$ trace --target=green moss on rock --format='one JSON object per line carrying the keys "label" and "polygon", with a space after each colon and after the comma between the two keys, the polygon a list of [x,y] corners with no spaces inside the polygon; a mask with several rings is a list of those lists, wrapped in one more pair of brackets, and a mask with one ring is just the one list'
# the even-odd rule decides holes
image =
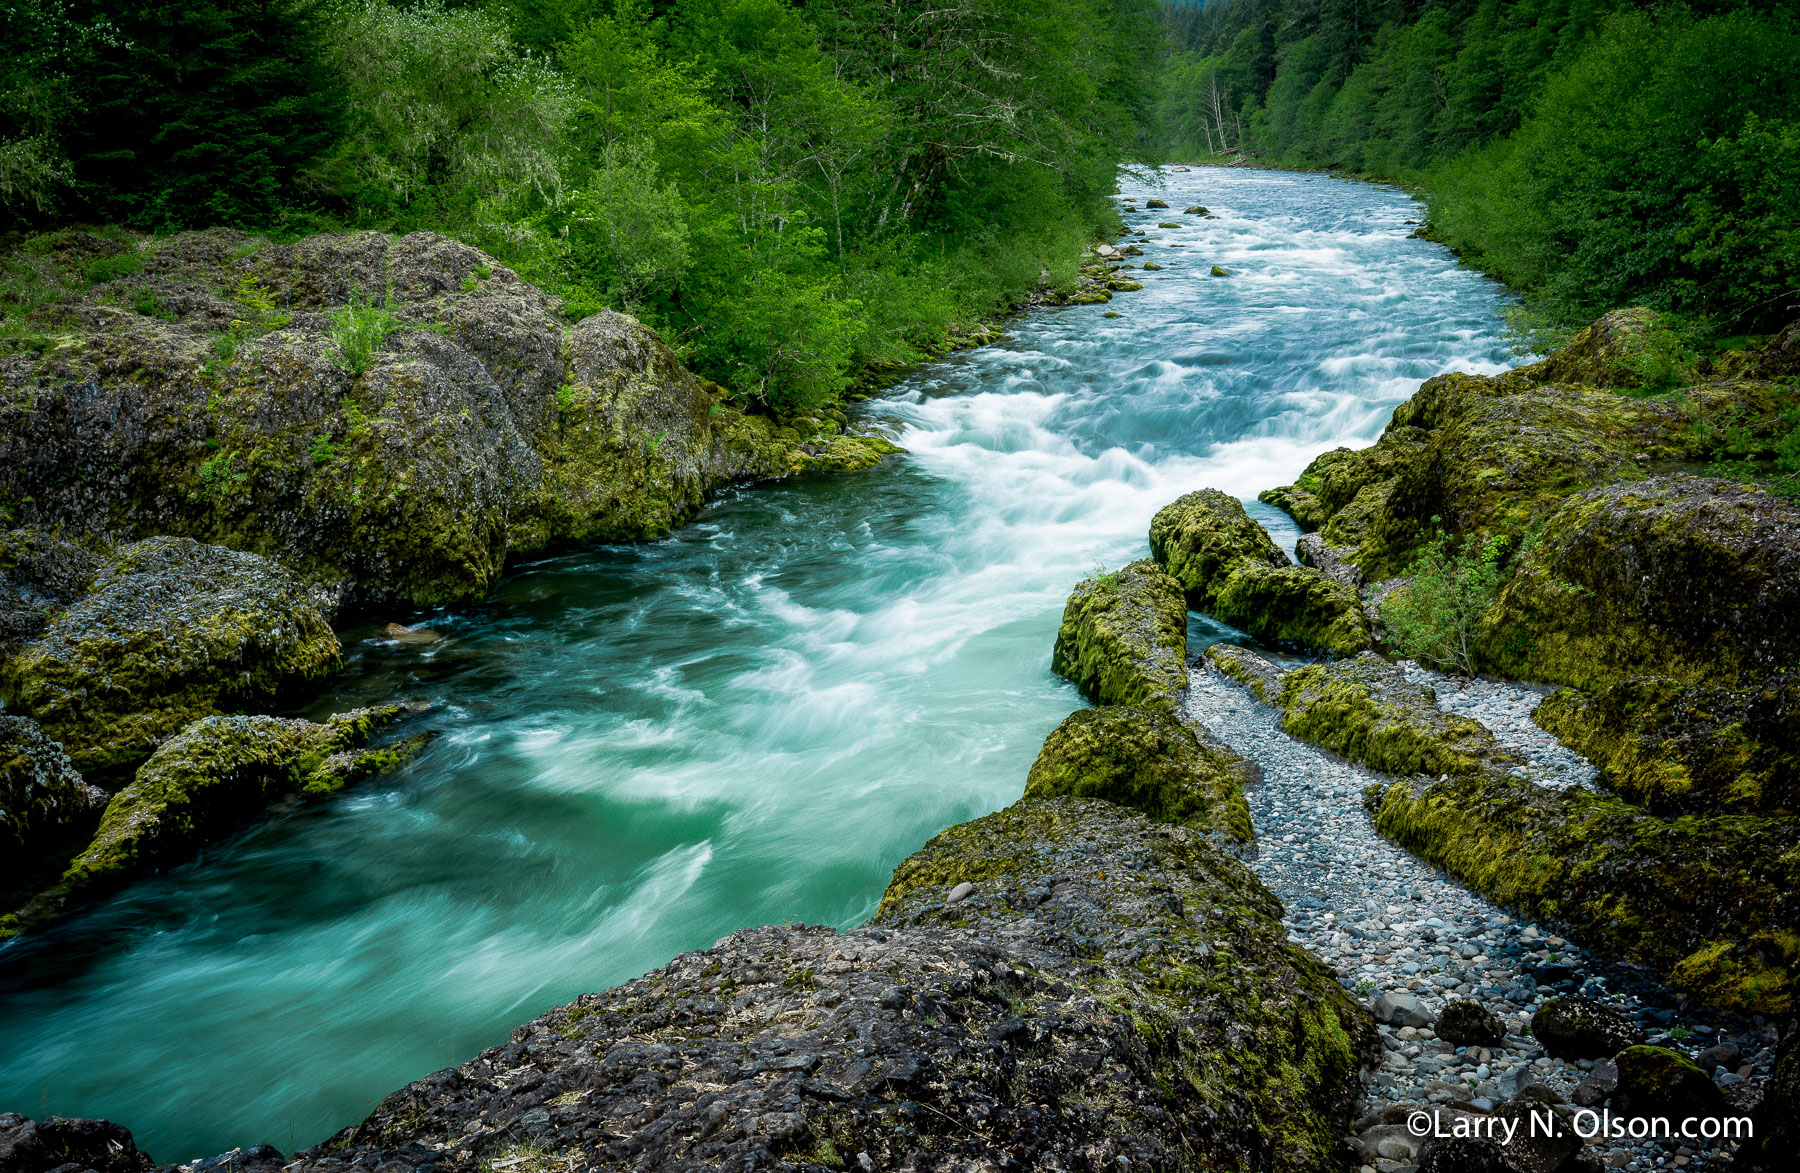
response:
{"label": "green moss on rock", "polygon": [[1685,1056],[1665,1048],[1639,1045],[1626,1048],[1617,1055],[1618,1086],[1613,1098],[1613,1106],[1619,1115],[1629,1117],[1661,1117],[1676,1121],[1697,1117],[1717,1117],[1726,1113],[1725,1098],[1709,1076]]}
{"label": "green moss on rock", "polygon": [[1204,657],[1226,676],[1245,686],[1261,701],[1267,704],[1276,704],[1281,694],[1285,671],[1261,656],[1241,646],[1221,643],[1208,646]]}
{"label": "green moss on rock", "polygon": [[9,705],[30,715],[67,748],[77,768],[116,767],[144,759],[158,741],[202,716],[269,703],[323,678],[338,664],[339,644],[327,622],[298,578],[254,555],[165,536],[121,548],[92,593],[60,613],[40,636],[0,664],[0,693]]}
{"label": "green moss on rock", "polygon": [[1374,653],[1366,652],[1352,660],[1307,666],[1286,673],[1276,703],[1284,709],[1283,728],[1294,736],[1333,751],[1376,770],[1402,775],[1419,773],[1457,777],[1499,775],[1519,764],[1480,722],[1441,710],[1431,689],[1408,681],[1396,668]]}
{"label": "green moss on rock", "polygon": [[1179,695],[1186,685],[1185,667],[1187,611],[1179,584],[1152,561],[1140,560],[1114,573],[1081,581],[1068,598],[1053,650],[1052,671],[1074,682],[1085,696],[1102,705],[1144,705],[1176,712]]}
{"label": "green moss on rock", "polygon": [[1594,489],[1573,498],[1551,517],[1539,541],[1526,551],[1484,622],[1477,652],[1492,669],[1510,676],[1594,688],[1632,674],[1658,674],[1693,683],[1785,671],[1800,663],[1800,506],[1765,492],[1708,478],[1674,475]]}
{"label": "green moss on rock", "polygon": [[10,884],[38,862],[61,836],[91,818],[106,804],[106,794],[83,780],[60,745],[47,736],[37,724],[24,716],[0,713],[0,885]]}
{"label": "green moss on rock", "polygon": [[1182,584],[1189,606],[1232,624],[1265,641],[1313,649],[1336,655],[1353,655],[1371,642],[1355,590],[1308,567],[1294,566],[1236,500],[1219,490],[1205,489],[1181,497],[1155,514],[1149,533],[1152,555]]}
{"label": "green moss on rock", "polygon": [[1533,714],[1538,724],[1599,767],[1601,783],[1628,800],[1660,814],[1713,811],[1786,812],[1800,811],[1800,673],[1786,672],[1733,687],[1711,682],[1689,684],[1665,676],[1630,676],[1599,687],[1591,694],[1565,689],[1545,699]]}
{"label": "green moss on rock", "polygon": [[398,705],[344,713],[323,724],[264,716],[203,718],[164,743],[138,771],[134,780],[112,797],[90,845],[71,863],[62,880],[72,894],[84,895],[118,886],[139,873],[178,861],[204,842],[248,822],[275,800],[290,795],[318,796],[404,760],[422,744],[416,739],[396,745],[362,749],[373,732],[405,713]]}
{"label": "green moss on rock", "polygon": [[1429,862],[1445,868],[1477,892],[1532,917],[1562,926],[1592,947],[1639,959],[1710,1004],[1750,1012],[1782,1015],[1793,1010],[1795,974],[1792,927],[1800,913],[1800,832],[1790,820],[1736,815],[1657,817],[1612,796],[1576,790],[1548,790],[1526,781],[1474,774],[1441,781],[1405,780],[1372,790],[1368,797],[1380,833]]}
{"label": "green moss on rock", "polygon": [[1157,820],[1180,822],[1241,845],[1254,841],[1243,786],[1255,778],[1255,768],[1239,756],[1206,738],[1162,708],[1107,706],[1073,713],[1048,736],[1027,778],[1025,798],[1069,797],[1102,799],[1138,810]]}

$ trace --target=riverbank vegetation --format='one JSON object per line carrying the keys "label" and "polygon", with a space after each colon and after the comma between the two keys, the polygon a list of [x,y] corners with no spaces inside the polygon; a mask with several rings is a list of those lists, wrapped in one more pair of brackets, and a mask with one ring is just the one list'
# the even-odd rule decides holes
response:
{"label": "riverbank vegetation", "polygon": [[1339,169],[1419,188],[1430,207],[1426,232],[1528,296],[1530,323],[1552,328],[1539,344],[1612,308],[1639,303],[1677,314],[1691,342],[1766,333],[1793,319],[1800,297],[1800,81],[1800,17],[1777,0],[1704,0],[1648,6],[1621,0],[1416,0],[1372,6],[1329,0],[1224,0],[1163,9],[1171,50],[1157,101],[1166,146],[1174,157],[1244,159],[1271,165]]}
{"label": "riverbank vegetation", "polygon": [[[1043,283],[1072,283],[1080,247],[1117,223],[1108,199],[1120,161],[1143,155],[1160,40],[1152,0],[958,0],[954,4],[729,0],[156,0],[125,8],[79,0],[24,0],[0,12],[0,39],[19,49],[0,65],[0,223],[23,251],[59,225],[115,225],[161,233],[192,227],[237,226],[287,238],[348,228],[437,229],[481,248],[561,297],[572,318],[602,307],[625,309],[657,328],[695,370],[782,414],[825,404],[860,373],[934,353]],[[0,294],[15,308],[34,300],[29,265],[12,264]]]}

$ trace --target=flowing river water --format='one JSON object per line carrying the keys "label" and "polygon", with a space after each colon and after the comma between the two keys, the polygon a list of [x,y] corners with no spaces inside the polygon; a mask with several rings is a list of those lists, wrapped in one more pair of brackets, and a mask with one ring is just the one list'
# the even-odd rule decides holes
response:
{"label": "flowing river water", "polygon": [[[512,1027],[573,996],[620,982],[748,924],[802,921],[850,927],[871,914],[893,867],[939,829],[1013,802],[1044,736],[1082,699],[1048,667],[1063,598],[1084,573],[1142,556],[1152,513],[1180,493],[1210,485],[1244,497],[1291,479],[1321,450],[1368,444],[1422,379],[1452,368],[1492,373],[1508,364],[1495,311],[1505,292],[1408,231],[1419,210],[1402,192],[1319,176],[1205,168],[1125,193],[1168,200],[1172,210],[1126,212],[1157,271],[1108,305],[1044,310],[1012,324],[1010,340],[928,366],[865,408],[911,452],[869,473],[733,492],[665,542],[600,548],[517,568],[484,605],[406,618],[443,633],[437,644],[396,646],[371,628],[343,632],[350,668],[313,714],[404,696],[435,701],[438,740],[410,766],[322,805],[288,810],[40,936],[0,948],[0,1111],[104,1116],[128,1125],[159,1161],[179,1161],[261,1141],[291,1150],[356,1121],[388,1090],[503,1040]],[[1286,547],[1296,531],[1276,510],[1250,506]],[[1199,201],[1215,219],[1180,214]]]}

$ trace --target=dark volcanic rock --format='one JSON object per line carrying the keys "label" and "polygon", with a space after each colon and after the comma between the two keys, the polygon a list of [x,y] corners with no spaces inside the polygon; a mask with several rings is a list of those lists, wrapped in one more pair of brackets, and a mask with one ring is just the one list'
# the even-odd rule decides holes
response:
{"label": "dark volcanic rock", "polygon": [[[343,1173],[350,1165],[400,1170],[621,1168],[1015,1170],[1226,1168],[1310,1173],[1341,1165],[1360,1064],[1374,1059],[1374,1027],[1320,964],[1287,942],[1278,903],[1244,866],[1188,826],[1156,822],[1103,801],[1033,799],[944,832],[898,869],[874,921],[849,933],[811,926],[749,928],[628,984],[582,998],[516,1030],[510,1042],[387,1096],[362,1124],[296,1156],[291,1173]],[[945,895],[962,882],[974,885],[967,898],[946,906]]]}
{"label": "dark volcanic rock", "polygon": [[0,714],[0,858],[0,882],[8,882],[35,862],[70,827],[90,819],[108,800],[104,792],[84,782],[59,744],[49,738],[37,724],[24,716]]}
{"label": "dark volcanic rock", "polygon": [[16,1113],[0,1114],[0,1173],[48,1173],[62,1168],[70,1173],[88,1169],[98,1173],[146,1173],[154,1166],[149,1157],[138,1151],[128,1130],[107,1121],[53,1117],[34,1122]]}
{"label": "dark volcanic rock", "polygon": [[337,664],[340,644],[300,580],[263,558],[182,538],[163,537],[128,545],[107,563],[93,592],[58,614],[43,633],[0,663],[0,698],[38,721],[82,770],[131,764],[148,756],[156,742],[204,715],[270,703],[323,677]]}
{"label": "dark volcanic rock", "polygon": [[1552,1058],[1583,1059],[1609,1058],[1625,1048],[1643,1041],[1644,1034],[1627,1019],[1598,1002],[1580,995],[1568,995],[1547,1000],[1532,1019],[1532,1032]]}
{"label": "dark volcanic rock", "polygon": [[1478,1046],[1492,1046],[1501,1043],[1505,1036],[1505,1028],[1497,1016],[1476,1001],[1461,999],[1447,1004],[1439,1014],[1434,1026],[1436,1035],[1455,1045]]}
{"label": "dark volcanic rock", "polygon": [[85,595],[105,565],[103,557],[37,530],[17,529],[0,532],[0,657],[25,640],[40,634],[55,613]]}
{"label": "dark volcanic rock", "polygon": [[1794,1153],[1800,1153],[1800,1025],[1789,1021],[1777,1063],[1768,1081],[1764,1099],[1753,1115],[1754,1137],[1741,1148],[1732,1167],[1742,1173],[1786,1173],[1791,1170]]}
{"label": "dark volcanic rock", "polygon": [[1723,1115],[1726,1106],[1723,1095],[1709,1077],[1683,1055],[1669,1049],[1642,1045],[1628,1047],[1617,1055],[1618,1085],[1612,1104],[1621,1116],[1665,1117],[1678,1121],[1688,1117]]}

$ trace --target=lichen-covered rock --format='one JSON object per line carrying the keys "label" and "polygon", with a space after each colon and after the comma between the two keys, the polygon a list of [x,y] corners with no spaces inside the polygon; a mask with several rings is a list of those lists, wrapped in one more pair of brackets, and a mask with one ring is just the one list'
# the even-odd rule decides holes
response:
{"label": "lichen-covered rock", "polygon": [[1595,688],[1623,675],[1653,673],[1701,683],[1725,673],[1786,671],[1800,661],[1800,504],[1751,488],[1709,478],[1669,476],[1591,490],[1570,500],[1550,518],[1540,540],[1525,552],[1484,623],[1478,649],[1485,662],[1506,675]]}
{"label": "lichen-covered rock", "polygon": [[1645,1036],[1632,1022],[1603,1004],[1581,995],[1566,995],[1548,999],[1532,1017],[1532,1034],[1544,1047],[1548,1056],[1573,1060],[1610,1058],[1622,1050],[1642,1042]]}
{"label": "lichen-covered rock", "polygon": [[1073,713],[1048,736],[1027,778],[1025,798],[1069,797],[1102,799],[1143,812],[1156,820],[1181,822],[1240,846],[1254,841],[1243,786],[1255,780],[1256,767],[1159,707],[1105,706]]}
{"label": "lichen-covered rock", "polygon": [[1448,1003],[1438,1015],[1433,1028],[1438,1037],[1458,1046],[1494,1046],[1502,1042],[1506,1034],[1504,1025],[1497,1017],[1478,1002],[1467,999],[1460,999]]}
{"label": "lichen-covered rock", "polygon": [[1742,815],[1691,815],[1665,820],[1608,795],[1543,787],[1483,771],[1438,781],[1417,777],[1370,789],[1367,799],[1380,832],[1411,852],[1445,869],[1488,898],[1537,919],[1561,926],[1591,947],[1640,960],[1663,973],[1698,1001],[1749,1012],[1784,1015],[1792,1009],[1800,955],[1800,831],[1791,820]]}
{"label": "lichen-covered rock", "polygon": [[156,742],[202,716],[269,703],[326,675],[338,662],[339,644],[326,620],[298,578],[259,556],[164,536],[123,547],[101,573],[95,591],[58,614],[43,633],[0,664],[0,694],[11,707],[35,718],[82,770],[126,765],[149,755]]}
{"label": "lichen-covered rock", "polygon": [[1613,1099],[1614,1110],[1623,1117],[1662,1117],[1677,1121],[1699,1117],[1716,1117],[1724,1114],[1726,1106],[1723,1096],[1710,1077],[1685,1056],[1665,1048],[1638,1045],[1626,1048],[1617,1055],[1618,1087]]}
{"label": "lichen-covered rock", "polygon": [[1090,578],[1079,583],[1068,598],[1053,650],[1052,671],[1074,682],[1085,696],[1102,705],[1143,705],[1176,711],[1179,695],[1185,689],[1187,610],[1179,584],[1152,561],[1139,560],[1111,574]]}
{"label": "lichen-covered rock", "polygon": [[[806,926],[749,928],[633,982],[579,999],[515,1031],[509,1043],[389,1095],[361,1125],[295,1157],[294,1173],[323,1173],[337,1162],[470,1173],[521,1156],[560,1168],[907,1168],[929,1173],[975,1168],[1184,1170],[1209,1167],[1302,1173],[1340,1166],[1359,1065],[1373,1056],[1374,1028],[1320,964],[1286,942],[1277,902],[1244,866],[1196,831],[1092,800],[1031,800],[943,833],[898,869],[876,920],[849,932]],[[974,893],[946,906],[946,893],[968,879]]]}
{"label": "lichen-covered rock", "polygon": [[101,1120],[50,1117],[35,1122],[17,1113],[0,1114],[0,1171],[7,1173],[49,1173],[53,1170],[91,1170],[95,1173],[149,1173],[154,1162],[137,1148],[130,1133],[124,1126]]}
{"label": "lichen-covered rock", "polygon": [[1380,771],[1403,775],[1419,773],[1457,777],[1503,774],[1518,763],[1479,721],[1442,711],[1431,688],[1413,683],[1377,654],[1368,651],[1352,660],[1304,667],[1285,673],[1276,703],[1284,709],[1283,728],[1291,734]]}
{"label": "lichen-covered rock", "polygon": [[1236,500],[1219,490],[1205,489],[1181,497],[1155,514],[1150,531],[1151,554],[1182,584],[1190,607],[1220,618],[1267,642],[1317,649],[1333,655],[1351,655],[1370,646],[1367,625],[1354,589],[1309,567],[1294,566]]}
{"label": "lichen-covered rock", "polygon": [[1243,685],[1265,704],[1276,704],[1281,694],[1286,671],[1256,653],[1238,645],[1220,643],[1208,646],[1204,657],[1225,675]]}
{"label": "lichen-covered rock", "polygon": [[1800,810],[1800,673],[1787,672],[1760,679],[1747,678],[1730,685],[1710,681],[1690,684],[1662,676],[1630,676],[1597,688],[1592,694],[1566,689],[1547,697],[1532,714],[1538,724],[1599,767],[1601,783],[1630,801],[1660,814],[1733,810],[1793,813]]}
{"label": "lichen-covered rock", "polygon": [[135,779],[111,798],[91,843],[70,864],[62,879],[72,895],[83,895],[113,887],[142,872],[177,861],[202,843],[251,820],[275,800],[292,794],[316,798],[404,760],[421,745],[419,739],[363,750],[373,732],[404,714],[404,706],[394,705],[348,712],[323,723],[263,716],[210,716],[197,721],[169,740],[138,770]]}
{"label": "lichen-covered rock", "polygon": [[[653,334],[629,317],[604,311],[567,330],[556,301],[475,249],[433,233],[324,235],[282,245],[222,229],[142,244],[144,271],[38,313],[64,344],[0,359],[0,494],[25,522],[95,542],[177,533],[274,557],[340,600],[433,602],[481,596],[491,587],[509,553],[599,537],[646,537],[665,533],[711,491],[734,480],[784,476],[816,466],[798,447],[817,437],[744,416],[684,368]],[[363,350],[349,342],[353,316],[373,342]]]}
{"label": "lichen-covered rock", "polygon": [[42,631],[56,611],[69,605],[86,593],[105,564],[103,557],[36,529],[0,530],[0,656]]}
{"label": "lichen-covered rock", "polygon": [[1670,363],[1679,346],[1668,319],[1645,307],[1630,307],[1609,312],[1576,334],[1566,345],[1544,360],[1516,370],[1519,375],[1540,383],[1575,383],[1598,387],[1638,388],[1654,377],[1655,372]]}
{"label": "lichen-covered rock", "polygon": [[106,803],[105,793],[85,782],[73,766],[63,748],[27,717],[0,713],[0,883],[10,882],[41,858],[47,845],[72,827],[92,818]]}

